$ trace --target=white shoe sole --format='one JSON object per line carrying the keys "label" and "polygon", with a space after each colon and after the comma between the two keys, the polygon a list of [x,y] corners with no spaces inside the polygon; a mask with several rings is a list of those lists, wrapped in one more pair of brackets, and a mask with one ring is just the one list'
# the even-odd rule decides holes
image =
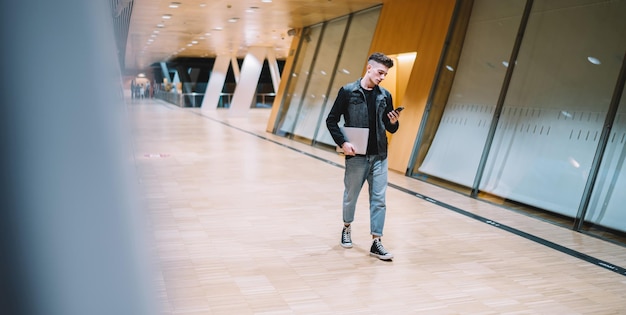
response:
{"label": "white shoe sole", "polygon": [[394,256],[392,254],[382,255],[377,254],[373,253],[370,252],[370,256],[376,257],[377,258],[381,260],[389,261],[393,259]]}

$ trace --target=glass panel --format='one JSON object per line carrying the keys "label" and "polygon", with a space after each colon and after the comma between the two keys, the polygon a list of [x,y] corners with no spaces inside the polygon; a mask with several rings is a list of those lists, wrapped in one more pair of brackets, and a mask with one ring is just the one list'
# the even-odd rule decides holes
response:
{"label": "glass panel", "polygon": [[[463,43],[466,36],[474,1],[458,1],[455,7],[454,22],[450,24],[449,36],[446,41],[446,46],[441,57],[441,61],[435,77],[434,88],[431,95],[427,101],[427,110],[424,111],[418,133],[410,159],[411,164],[407,175],[427,181],[431,183],[441,185],[443,181],[437,180],[433,177],[429,177],[419,172],[419,168],[422,164],[434,139],[446,106],[451,91],[462,50]],[[454,189],[460,192],[469,194],[470,188],[463,186],[455,185]],[[444,184],[450,184],[446,180]]]}
{"label": "glass panel", "polygon": [[278,125],[278,134],[292,134],[295,126],[296,119],[302,100],[302,94],[308,81],[310,68],[313,62],[318,42],[323,28],[323,24],[319,24],[308,28],[303,28],[303,37],[301,46],[299,50],[299,55],[294,67],[283,103],[283,107],[279,116],[280,121]]}
{"label": "glass panel", "polygon": [[626,194],[622,193],[626,190],[626,171],[624,163],[626,158],[626,100],[625,95],[626,91],[623,91],[620,107],[611,132],[603,159],[603,161],[590,202],[585,220],[608,228],[626,232],[626,210],[623,205],[626,204]]}
{"label": "glass panel", "polygon": [[576,214],[591,166],[626,47],[626,8],[623,1],[604,1],[598,0],[576,1],[535,0],[531,14],[487,164],[481,190],[515,201],[572,217]]}
{"label": "glass panel", "polygon": [[[603,159],[590,202],[585,220],[606,227],[626,233],[626,208],[623,207],[626,202],[626,172],[624,163],[626,159],[626,89],[623,89],[621,97],[621,101],[612,128],[604,154]],[[622,25],[620,29],[613,29],[621,32],[622,43],[626,42],[626,25]],[[626,1],[622,1],[620,10],[614,12],[626,12]],[[626,21],[626,16],[621,16],[622,21]],[[620,51],[614,51],[617,55]]]}
{"label": "glass panel", "polygon": [[418,171],[465,186],[472,186],[485,143],[489,128],[505,75],[506,67],[503,63],[510,57],[526,1],[522,0],[509,1],[491,0],[475,0],[458,66],[446,107],[431,146]]}
{"label": "glass panel", "polygon": [[303,138],[312,140],[319,124],[322,107],[327,97],[327,93],[331,78],[334,72],[335,63],[338,57],[348,18],[344,17],[327,23],[313,69],[310,74],[310,81],[307,87],[301,108],[297,117],[297,122],[294,134]]}
{"label": "glass panel", "polygon": [[318,127],[318,133],[316,138],[317,142],[336,146],[326,127],[325,120],[333,104],[340,87],[349,82],[357,80],[362,73],[368,58],[368,52],[380,13],[380,7],[374,9],[361,12],[355,15],[350,23],[348,34],[346,40],[332,85],[323,113],[321,122]]}

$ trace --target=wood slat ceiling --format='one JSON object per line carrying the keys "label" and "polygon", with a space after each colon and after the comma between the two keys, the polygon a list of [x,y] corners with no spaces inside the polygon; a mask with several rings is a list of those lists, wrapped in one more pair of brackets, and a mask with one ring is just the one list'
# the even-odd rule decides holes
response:
{"label": "wood slat ceiling", "polygon": [[[384,0],[275,0],[268,2],[256,0],[134,0],[127,41],[124,64],[127,70],[142,70],[154,63],[180,57],[212,57],[224,53],[242,57],[246,54],[248,47],[255,46],[274,47],[277,59],[286,58],[292,37],[288,35],[288,30],[301,28],[381,4]],[[178,8],[170,8],[173,2],[178,2]],[[172,16],[168,19],[163,16],[167,14]],[[236,18],[235,22],[228,21]]]}

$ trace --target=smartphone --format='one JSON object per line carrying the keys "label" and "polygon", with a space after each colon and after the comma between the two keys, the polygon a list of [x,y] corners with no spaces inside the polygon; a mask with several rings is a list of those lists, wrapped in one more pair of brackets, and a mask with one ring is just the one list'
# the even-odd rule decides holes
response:
{"label": "smartphone", "polygon": [[397,108],[396,107],[395,111],[400,112],[405,108],[402,106],[401,106]]}

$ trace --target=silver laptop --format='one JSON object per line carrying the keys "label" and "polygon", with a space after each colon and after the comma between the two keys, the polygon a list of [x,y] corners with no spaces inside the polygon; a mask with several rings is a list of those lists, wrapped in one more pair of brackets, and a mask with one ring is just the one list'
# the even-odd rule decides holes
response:
{"label": "silver laptop", "polygon": [[348,142],[354,145],[356,154],[365,155],[367,150],[367,146],[369,135],[369,128],[349,127],[340,127],[340,128]]}

